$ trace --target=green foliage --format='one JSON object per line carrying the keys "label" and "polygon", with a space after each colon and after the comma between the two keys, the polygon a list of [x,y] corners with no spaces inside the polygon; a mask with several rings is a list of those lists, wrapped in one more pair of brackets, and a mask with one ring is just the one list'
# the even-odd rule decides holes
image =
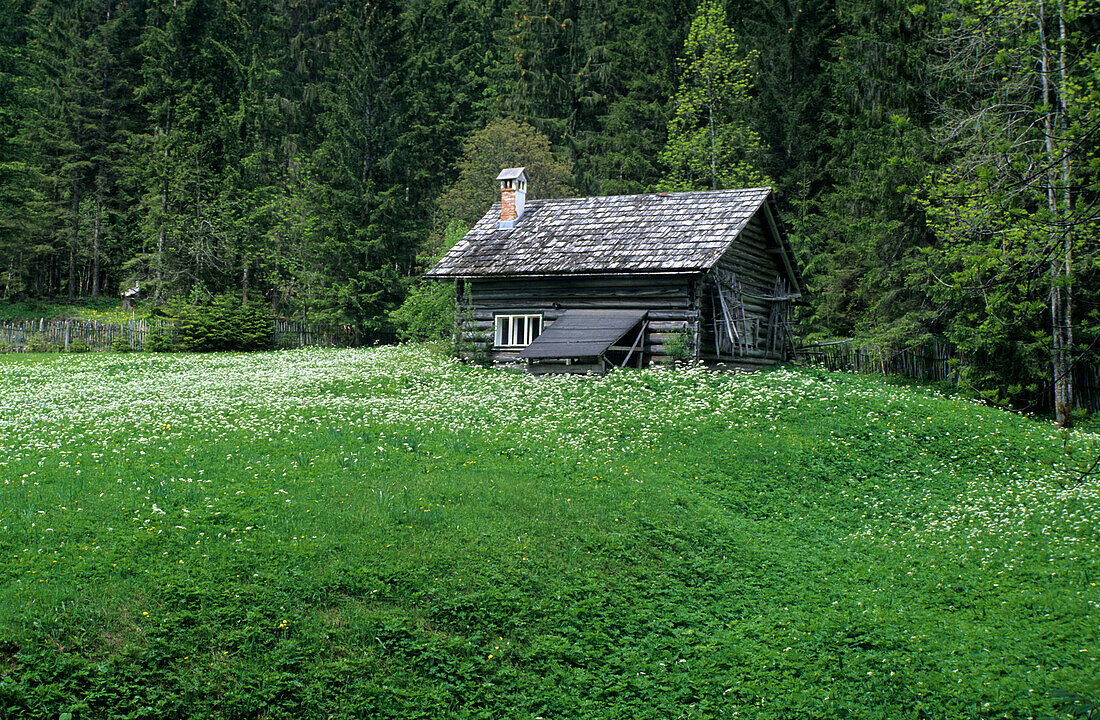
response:
{"label": "green foliage", "polygon": [[6,302],[0,303],[0,320],[7,321],[20,321],[44,318],[62,317],[67,314],[63,308],[68,308],[69,306],[37,300],[27,300],[19,302]]}
{"label": "green foliage", "polygon": [[455,299],[454,282],[442,282],[426,281],[421,284],[413,287],[400,307],[391,313],[391,319],[397,329],[398,339],[402,341],[437,341],[449,338],[454,329]]}
{"label": "green foliage", "polygon": [[25,339],[26,352],[37,353],[43,353],[49,351],[49,346],[46,339],[42,333],[35,333]]}
{"label": "green foliage", "polygon": [[829,164],[839,179],[830,193],[817,201],[818,212],[796,219],[795,241],[808,252],[807,273],[815,300],[812,317],[808,318],[809,336],[857,336],[861,341],[885,347],[901,347],[919,342],[924,334],[941,330],[927,306],[927,284],[913,276],[920,250],[931,242],[924,221],[924,209],[911,194],[922,183],[928,167],[926,133],[900,114],[882,120],[840,130],[832,143],[837,159]]}
{"label": "green foliage", "polygon": [[122,311],[120,301],[116,298],[101,298],[96,299],[92,298],[80,298],[76,303],[64,300],[29,299],[20,301],[0,301],[0,321],[17,321],[45,319],[80,319],[116,322],[130,318],[135,311],[138,317],[144,316],[143,310],[131,311]]}
{"label": "green foliage", "polygon": [[938,163],[924,181],[924,205],[937,242],[924,250],[916,271],[943,315],[952,318],[947,334],[969,357],[967,380],[987,397],[1017,399],[1042,384],[1053,384],[1059,422],[1069,423],[1073,400],[1065,407],[1060,397],[1072,363],[1078,360],[1073,338],[1096,333],[1075,310],[1077,296],[1093,297],[1097,289],[1094,263],[1096,226],[1090,200],[1100,188],[1095,146],[1079,140],[1100,128],[1093,104],[1100,93],[1093,36],[1083,10],[1095,15],[1096,8],[1070,3],[1047,9],[1028,3],[1000,5],[982,1],[949,3],[939,42],[947,49],[938,69],[965,91],[955,96],[939,118],[935,133],[943,142]]}
{"label": "green foliage", "polygon": [[131,344],[130,338],[121,335],[111,339],[110,347],[112,351],[120,353],[127,353],[132,352],[136,349]]}
{"label": "green foliage", "polygon": [[[586,86],[578,89],[579,102],[574,103],[577,129],[567,136],[574,160],[576,184],[585,195],[613,195],[645,192],[656,186],[665,173],[659,158],[668,136],[669,100],[674,96],[679,78],[676,59],[682,48],[695,4],[686,0],[649,0],[598,5],[581,5],[600,17],[590,23],[590,35],[585,36],[584,66],[580,72],[569,73],[570,79],[582,81]],[[595,120],[586,122],[588,112]]]}
{"label": "green foliage", "polygon": [[148,352],[169,352],[176,349],[176,345],[173,341],[171,334],[165,325],[155,325],[149,329],[144,346],[144,350]]}
{"label": "green foliage", "polygon": [[702,0],[691,23],[680,64],[681,80],[674,102],[674,114],[669,124],[669,139],[660,159],[671,171],[662,187],[670,189],[724,188],[765,185],[767,181],[758,169],[763,149],[760,137],[746,120],[757,54],[742,52],[735,38],[734,30],[726,24],[726,14],[723,4],[717,0]]}
{"label": "green foliage", "polygon": [[[493,177],[505,165],[527,165],[532,198],[771,183],[811,289],[802,312],[803,338],[849,335],[880,344],[901,344],[930,335],[953,338],[967,353],[967,376],[989,397],[1019,397],[1016,388],[1044,388],[1052,373],[1037,362],[1054,327],[1073,328],[1078,348],[1089,346],[1100,324],[1094,251],[1098,107],[1095,2],[940,0],[909,5],[872,0],[764,0],[723,5],[711,0],[613,0],[597,3],[539,0],[422,0],[398,3],[312,2],[281,9],[268,3],[208,2],[122,3],[2,0],[0,32],[0,298],[13,301],[111,294],[105,289],[140,283],[156,307],[179,301],[200,285],[308,322],[350,325],[368,342],[391,342],[414,278],[441,248],[450,222],[473,223],[499,195]],[[1042,227],[1072,228],[1070,273],[1049,282],[1040,258],[1053,238]],[[1068,321],[1041,318],[1043,286],[1073,296]],[[1041,187],[1052,171],[1069,194],[1051,205]]]}
{"label": "green foliage", "polygon": [[274,341],[272,317],[269,308],[261,305],[244,305],[231,296],[222,296],[205,305],[177,305],[172,308],[172,313],[176,320],[179,335],[178,348],[184,351],[200,352],[223,351],[250,351],[271,349]]}
{"label": "green foliage", "polygon": [[690,331],[686,329],[682,329],[671,334],[670,338],[665,341],[664,348],[665,353],[671,357],[676,361],[683,362],[691,359],[691,341],[692,337]]}
{"label": "green foliage", "polygon": [[[777,79],[771,93],[772,105],[787,113],[810,112],[817,103],[825,104],[819,115],[823,130],[815,140],[823,143],[814,156],[801,156],[798,181],[787,183],[787,192],[798,197],[798,213],[786,215],[792,242],[800,255],[812,300],[802,313],[804,341],[853,336],[860,342],[887,349],[917,344],[924,336],[942,334],[944,327],[928,300],[926,279],[917,279],[913,269],[921,248],[932,240],[926,227],[924,207],[915,196],[932,166],[933,146],[926,123],[937,88],[927,67],[932,53],[930,21],[898,4],[854,1],[838,3],[836,16],[813,15],[809,5],[792,20],[794,35],[825,18],[832,20],[827,63],[818,70],[820,86],[812,86],[810,69],[787,66],[807,94],[824,96],[808,105],[783,95],[788,87]],[[809,42],[822,29],[807,28]],[[805,125],[786,134],[793,136],[807,132]],[[779,51],[762,50],[766,59]]]}
{"label": "green foliage", "polygon": [[452,362],[419,346],[191,356],[4,357],[0,362],[0,394],[21,413],[0,419],[6,485],[1,486],[0,654],[4,663],[0,716],[14,720],[54,720],[64,712],[77,717],[418,717],[719,718],[1068,717],[1096,702],[1098,478],[1081,475],[1099,450],[1093,433],[1062,432],[1019,415],[867,376],[781,368],[768,373],[722,374],[699,369],[623,371],[599,378],[531,377]]}
{"label": "green foliage", "polygon": [[[455,327],[455,287],[453,282],[422,281],[411,287],[401,306],[391,312],[389,317],[396,330],[397,338],[402,341],[437,341],[449,338],[453,335]],[[439,259],[467,233],[469,227],[455,219],[445,229],[441,246],[436,248],[433,254],[421,256],[418,260],[422,265],[432,265]]]}
{"label": "green foliage", "polygon": [[547,137],[526,123],[509,118],[492,120],[483,128],[471,134],[463,144],[462,156],[458,163],[459,179],[444,192],[439,201],[440,212],[445,225],[457,220],[468,227],[481,218],[492,203],[500,201],[499,183],[495,179],[503,167],[525,167],[528,180],[528,199],[566,197],[573,193],[571,162],[555,157]]}

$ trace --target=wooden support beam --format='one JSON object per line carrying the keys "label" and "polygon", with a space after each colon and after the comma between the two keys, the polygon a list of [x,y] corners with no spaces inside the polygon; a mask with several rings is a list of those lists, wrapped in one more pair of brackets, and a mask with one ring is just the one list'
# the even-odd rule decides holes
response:
{"label": "wooden support beam", "polygon": [[620,367],[625,367],[629,361],[635,350],[645,335],[647,325],[647,321],[643,321],[640,331],[629,351],[626,357],[623,361]]}

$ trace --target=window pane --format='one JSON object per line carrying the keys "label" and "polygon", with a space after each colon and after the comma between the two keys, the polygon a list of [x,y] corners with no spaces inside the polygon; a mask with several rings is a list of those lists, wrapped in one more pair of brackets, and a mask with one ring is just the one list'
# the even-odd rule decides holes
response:
{"label": "window pane", "polygon": [[522,316],[518,316],[513,319],[514,327],[514,333],[511,345],[523,345],[526,335],[526,317]]}
{"label": "window pane", "polygon": [[528,344],[531,342],[541,334],[541,316],[532,316],[531,319]]}

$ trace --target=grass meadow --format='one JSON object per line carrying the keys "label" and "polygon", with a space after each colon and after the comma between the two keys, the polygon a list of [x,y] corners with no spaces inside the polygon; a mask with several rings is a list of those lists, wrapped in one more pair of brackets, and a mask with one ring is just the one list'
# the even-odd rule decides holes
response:
{"label": "grass meadow", "polygon": [[1100,479],[1083,473],[1100,451],[1100,437],[877,378],[794,368],[731,376],[694,369],[625,371],[599,379],[532,376],[459,364],[422,346],[234,354],[0,357],[0,718],[62,720],[101,718],[479,718],[560,719],[787,718],[1080,718],[1100,697]]}

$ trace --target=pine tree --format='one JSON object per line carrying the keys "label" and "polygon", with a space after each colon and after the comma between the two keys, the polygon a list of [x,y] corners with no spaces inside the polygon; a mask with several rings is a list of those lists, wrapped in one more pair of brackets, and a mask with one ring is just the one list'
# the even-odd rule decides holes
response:
{"label": "pine tree", "polygon": [[825,164],[831,156],[829,142],[832,136],[822,124],[828,120],[830,93],[842,90],[827,73],[832,50],[839,47],[839,36],[847,21],[874,15],[874,0],[761,0],[737,3],[729,15],[744,45],[758,55],[757,72],[754,78],[748,122],[760,135],[764,148],[759,169],[775,180],[779,194],[793,204],[812,200],[824,187]]}
{"label": "pine tree", "polygon": [[827,107],[815,141],[826,144],[818,159],[806,158],[798,165],[809,173],[805,188],[800,180],[786,189],[794,209],[787,216],[793,242],[805,252],[814,305],[805,322],[818,337],[856,336],[859,341],[888,349],[913,343],[944,330],[924,291],[924,283],[911,283],[909,273],[916,254],[929,242],[923,208],[914,196],[931,166],[931,149],[927,129],[931,96],[927,15],[886,1],[845,0],[836,7],[837,35],[830,57],[824,58],[819,85],[828,88]]}
{"label": "pine tree", "polygon": [[184,293],[195,284],[224,289],[232,281],[238,248],[233,239],[226,207],[218,201],[226,197],[223,186],[226,170],[237,162],[226,134],[239,101],[243,70],[240,58],[241,19],[234,6],[218,0],[183,0],[170,6],[151,6],[140,50],[143,56],[142,85],[136,90],[148,116],[148,125],[135,139],[142,161],[135,169],[141,193],[141,229],[146,249],[130,264],[155,290],[155,300],[162,301],[172,293]]}
{"label": "pine tree", "polygon": [[601,21],[608,25],[603,67],[593,74],[600,82],[593,84],[593,112],[597,115],[592,123],[579,129],[573,148],[576,184],[585,193],[601,195],[643,192],[657,184],[665,173],[658,159],[668,137],[669,103],[675,93],[678,81],[676,58],[682,48],[694,5],[684,0],[676,1],[645,2],[626,0],[613,3],[611,11]]}
{"label": "pine tree", "polygon": [[1,0],[0,15],[8,19],[0,27],[0,269],[2,273],[0,297],[8,298],[26,293],[33,286],[34,259],[37,255],[35,237],[40,230],[44,197],[37,173],[33,145],[24,141],[27,121],[33,104],[33,87],[26,48],[30,29],[28,19],[29,3],[22,0]]}

